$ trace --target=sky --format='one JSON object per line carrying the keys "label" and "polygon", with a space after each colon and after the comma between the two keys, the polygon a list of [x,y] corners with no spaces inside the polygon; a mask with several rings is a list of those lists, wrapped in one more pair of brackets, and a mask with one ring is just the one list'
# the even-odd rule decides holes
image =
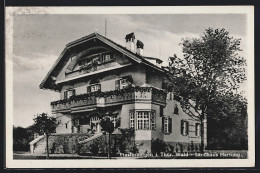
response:
{"label": "sky", "polygon": [[181,58],[182,54],[180,43],[182,38],[195,38],[200,36],[208,27],[217,28],[225,28],[235,38],[241,38],[241,48],[243,49],[242,56],[245,52],[246,26],[246,16],[242,14],[149,14],[99,15],[87,14],[81,15],[75,14],[65,15],[54,14],[50,15],[22,15],[14,17],[13,36],[13,100],[14,126],[28,127],[33,124],[33,117],[38,113],[46,112],[51,115],[50,101],[59,100],[59,93],[52,91],[39,89],[39,85],[64,48],[67,43],[95,32],[105,35],[105,20],[107,20],[107,37],[120,44],[125,46],[125,35],[129,33],[134,32],[137,39],[141,40],[144,44],[144,56],[158,57],[164,61],[163,65],[167,65],[167,58],[175,54]]}

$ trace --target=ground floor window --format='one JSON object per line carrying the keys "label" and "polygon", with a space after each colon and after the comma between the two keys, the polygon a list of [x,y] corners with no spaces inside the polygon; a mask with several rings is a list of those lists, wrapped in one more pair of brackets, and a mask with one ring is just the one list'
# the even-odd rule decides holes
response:
{"label": "ground floor window", "polygon": [[133,110],[134,111],[130,111],[130,128],[135,128],[137,130],[155,130],[156,126],[155,119],[155,111],[151,111]]}
{"label": "ground floor window", "polygon": [[200,136],[200,133],[201,129],[200,131],[201,127],[200,123],[196,123],[195,126],[195,134],[196,136]]}
{"label": "ground floor window", "polygon": [[163,117],[162,118],[162,132],[165,133],[172,133],[172,118],[165,116]]}
{"label": "ground floor window", "polygon": [[188,136],[189,129],[189,125],[188,121],[184,120],[181,120],[181,134],[186,136],[187,134]]}

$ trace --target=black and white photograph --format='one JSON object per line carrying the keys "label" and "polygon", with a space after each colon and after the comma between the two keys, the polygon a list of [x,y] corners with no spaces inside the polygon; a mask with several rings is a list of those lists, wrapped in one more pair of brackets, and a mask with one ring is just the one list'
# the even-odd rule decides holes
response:
{"label": "black and white photograph", "polygon": [[6,7],[5,28],[6,60],[6,162],[8,168],[108,168],[199,167],[253,167],[255,163],[254,80],[254,6],[225,6],[141,7]]}

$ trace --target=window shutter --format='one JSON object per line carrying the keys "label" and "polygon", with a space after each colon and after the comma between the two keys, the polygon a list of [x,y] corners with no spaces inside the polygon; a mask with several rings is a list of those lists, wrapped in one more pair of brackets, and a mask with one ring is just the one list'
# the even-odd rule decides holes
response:
{"label": "window shutter", "polygon": [[64,99],[67,99],[67,91],[64,91]]}
{"label": "window shutter", "polygon": [[75,89],[73,89],[72,95],[74,96],[76,93]]}
{"label": "window shutter", "polygon": [[195,125],[195,135],[198,136],[199,136],[199,124],[197,122]]}
{"label": "window shutter", "polygon": [[163,116],[162,118],[162,132],[164,132],[164,122],[165,118]]}
{"label": "window shutter", "polygon": [[87,93],[90,93],[91,91],[91,86],[87,86]]}
{"label": "window shutter", "polygon": [[110,55],[112,60],[115,60],[116,58],[116,57],[112,52],[111,55]]}
{"label": "window shutter", "polygon": [[115,90],[121,89],[120,88],[120,80],[116,80],[115,83]]}
{"label": "window shutter", "polygon": [[164,107],[160,106],[160,117],[161,117],[165,116],[163,114],[163,108]]}
{"label": "window shutter", "polygon": [[172,133],[172,118],[168,118],[168,122],[169,126],[168,124],[169,129],[169,133]]}
{"label": "window shutter", "polygon": [[180,129],[181,134],[183,135],[183,120],[181,120],[181,124]]}
{"label": "window shutter", "polygon": [[189,132],[189,122],[187,120],[186,125],[186,133],[188,136]]}

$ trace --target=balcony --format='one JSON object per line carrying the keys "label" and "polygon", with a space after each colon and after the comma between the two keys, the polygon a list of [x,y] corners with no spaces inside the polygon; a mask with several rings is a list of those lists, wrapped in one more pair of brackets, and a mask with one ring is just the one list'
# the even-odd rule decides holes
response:
{"label": "balcony", "polygon": [[96,92],[85,94],[72,96],[70,99],[66,99],[52,102],[51,104],[53,113],[54,112],[69,112],[73,110],[82,109],[83,106],[85,108],[83,109],[89,108],[104,107],[109,106],[120,105],[130,103],[144,103],[144,102],[148,103],[152,103],[161,105],[165,105],[166,103],[166,97],[167,93],[163,90],[161,90],[151,87],[132,87],[124,89],[105,92]]}

